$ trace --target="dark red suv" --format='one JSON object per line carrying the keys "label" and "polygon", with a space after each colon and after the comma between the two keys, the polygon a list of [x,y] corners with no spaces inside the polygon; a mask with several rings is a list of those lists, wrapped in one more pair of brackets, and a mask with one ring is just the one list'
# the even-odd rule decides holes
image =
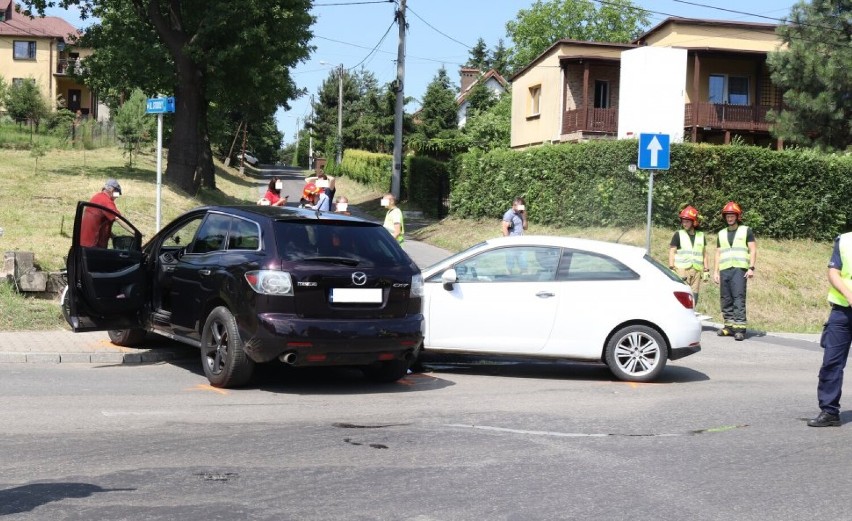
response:
{"label": "dark red suv", "polygon": [[67,262],[69,284],[66,317],[74,331],[108,330],[113,343],[124,346],[141,345],[150,331],[200,348],[202,365],[212,386],[235,387],[249,382],[255,364],[277,360],[295,366],[357,365],[374,381],[394,381],[404,376],[421,348],[423,338],[422,281],[419,269],[381,225],[337,214],[268,206],[199,207],[175,219],[143,246],[141,233],[121,216],[114,214],[110,244],[105,248],[80,246],[80,225],[86,213],[111,211],[91,203],[78,203],[72,247]]}

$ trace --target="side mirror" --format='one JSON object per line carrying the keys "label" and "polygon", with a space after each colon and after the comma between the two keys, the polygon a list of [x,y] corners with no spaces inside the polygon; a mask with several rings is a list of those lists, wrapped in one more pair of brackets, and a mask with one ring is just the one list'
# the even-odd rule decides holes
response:
{"label": "side mirror", "polygon": [[457,275],[455,269],[450,268],[444,271],[441,276],[441,280],[443,284],[444,289],[448,290],[452,290],[454,282],[457,282]]}

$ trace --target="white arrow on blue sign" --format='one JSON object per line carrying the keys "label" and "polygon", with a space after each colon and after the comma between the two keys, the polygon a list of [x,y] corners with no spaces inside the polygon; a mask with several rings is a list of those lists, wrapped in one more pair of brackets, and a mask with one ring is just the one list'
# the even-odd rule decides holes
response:
{"label": "white arrow on blue sign", "polygon": [[667,134],[639,134],[638,167],[641,169],[651,169],[668,170],[670,166],[670,136]]}

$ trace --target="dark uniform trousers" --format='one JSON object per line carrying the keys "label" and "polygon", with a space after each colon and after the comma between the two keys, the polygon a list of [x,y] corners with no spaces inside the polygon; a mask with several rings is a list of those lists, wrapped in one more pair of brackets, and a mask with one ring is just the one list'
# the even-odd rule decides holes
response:
{"label": "dark uniform trousers", "polygon": [[819,373],[818,394],[819,406],[821,410],[831,414],[839,414],[839,410],[842,388],[843,374],[852,342],[852,308],[832,304],[832,308],[821,337],[821,345],[824,350],[823,362]]}
{"label": "dark uniform trousers", "polygon": [[721,309],[725,326],[730,325],[740,327],[746,327],[746,274],[747,270],[742,268],[732,267],[720,271],[720,299]]}

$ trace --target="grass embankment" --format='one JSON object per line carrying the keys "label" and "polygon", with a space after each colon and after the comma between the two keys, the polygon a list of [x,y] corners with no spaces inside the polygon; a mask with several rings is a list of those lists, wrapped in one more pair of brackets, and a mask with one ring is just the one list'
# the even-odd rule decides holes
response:
{"label": "grass embankment", "polygon": [[[34,158],[26,151],[3,151],[3,160],[0,164],[0,192],[4,200],[0,208],[0,225],[6,232],[0,239],[0,251],[32,251],[42,269],[54,271],[63,267],[70,241],[76,201],[86,200],[101,187],[105,179],[113,177],[119,180],[125,193],[117,202],[119,209],[149,238],[155,231],[156,164],[153,156],[140,155],[134,168],[129,170],[119,149],[108,148],[91,151],[53,150],[39,160],[37,173]],[[748,292],[748,313],[751,329],[767,331],[818,332],[827,315],[825,300],[827,285],[825,272],[831,244],[808,241],[779,241],[762,238],[756,229],[758,248],[757,272]],[[201,204],[222,203],[244,204],[256,202],[258,181],[240,174],[236,168],[225,168],[217,164],[217,191],[203,190],[193,198],[164,184],[162,191],[162,224],[167,223],[182,212]],[[54,299],[15,293],[10,284],[0,284],[0,330],[33,330],[65,327]],[[467,220],[448,218],[409,234],[410,238],[431,243],[456,252],[499,233],[499,220]],[[531,224],[527,234],[568,235],[645,246],[645,229],[559,228]],[[347,196],[352,204],[378,215],[380,193],[342,178],[337,181],[338,194]],[[718,288],[712,282],[703,284],[698,310],[721,322]],[[671,229],[654,229],[652,233],[652,254],[667,264],[668,246],[676,221]],[[714,231],[723,226],[720,220],[710,228]],[[618,298],[614,294],[603,298]]]}

